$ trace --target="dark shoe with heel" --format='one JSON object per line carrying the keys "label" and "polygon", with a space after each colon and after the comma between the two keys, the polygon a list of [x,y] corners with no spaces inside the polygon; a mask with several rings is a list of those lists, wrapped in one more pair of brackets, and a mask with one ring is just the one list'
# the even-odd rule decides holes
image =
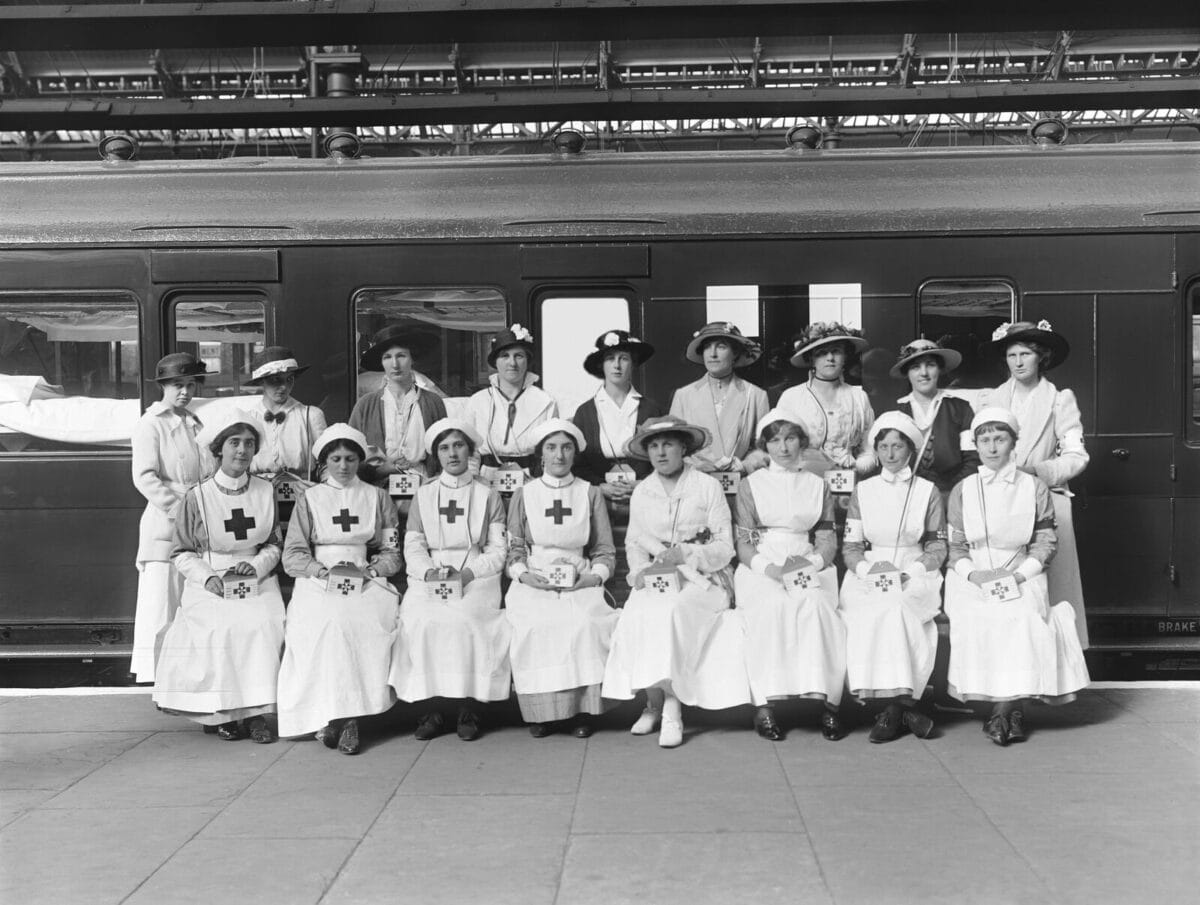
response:
{"label": "dark shoe with heel", "polygon": [[1008,739],[1010,743],[1015,743],[1024,742],[1027,738],[1027,733],[1024,722],[1023,710],[1012,710],[1008,716]]}
{"label": "dark shoe with heel", "polygon": [[765,708],[757,713],[754,720],[754,729],[759,736],[770,741],[779,741],[783,739],[784,735],[771,710]]}
{"label": "dark shoe with heel", "polygon": [[339,730],[333,721],[315,733],[315,737],[318,741],[322,742],[324,746],[330,749],[334,749],[338,746],[339,734]]}
{"label": "dark shoe with heel", "polygon": [[530,735],[534,738],[544,738],[550,735],[554,731],[550,723],[531,723],[528,728]]}
{"label": "dark shoe with heel", "polygon": [[898,738],[905,730],[905,723],[898,708],[889,706],[878,714],[869,734],[869,742],[874,743],[883,743],[890,742]]}
{"label": "dark shoe with heel", "polygon": [[464,741],[474,741],[481,735],[477,713],[467,708],[462,708],[459,713],[457,723],[457,734],[460,739]]}
{"label": "dark shoe with heel", "polygon": [[357,720],[351,719],[344,723],[339,734],[337,746],[338,750],[343,754],[352,755],[359,753],[360,747],[360,741]]}
{"label": "dark shoe with heel", "polygon": [[233,721],[222,724],[217,727],[216,733],[221,739],[229,741],[239,740],[246,737],[240,724],[236,721]]}
{"label": "dark shoe with heel", "polygon": [[444,722],[441,713],[434,712],[422,716],[414,733],[414,737],[418,740],[427,741],[437,737],[443,732]]}
{"label": "dark shoe with heel", "polygon": [[575,738],[585,739],[591,736],[594,730],[590,719],[586,714],[582,714],[577,717],[571,733]]}
{"label": "dark shoe with heel", "polygon": [[903,717],[904,725],[916,736],[923,739],[929,738],[934,729],[934,722],[931,718],[917,710],[909,708],[904,710]]}
{"label": "dark shoe with heel", "polygon": [[829,710],[825,710],[822,715],[822,735],[826,740],[835,741],[842,739],[847,734],[838,714]]}
{"label": "dark shoe with heel", "polygon": [[246,721],[246,728],[249,734],[251,741],[258,744],[266,744],[273,743],[276,738],[265,718],[261,716],[256,716]]}
{"label": "dark shoe with heel", "polygon": [[993,714],[985,723],[983,729],[986,736],[994,743],[1000,746],[1007,746],[1010,740],[1008,723],[1004,715],[1000,714]]}

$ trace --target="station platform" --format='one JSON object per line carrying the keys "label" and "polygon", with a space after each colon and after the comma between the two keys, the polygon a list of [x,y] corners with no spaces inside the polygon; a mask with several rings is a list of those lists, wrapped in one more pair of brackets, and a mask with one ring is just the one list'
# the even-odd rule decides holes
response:
{"label": "station platform", "polygon": [[452,733],[426,743],[412,739],[415,710],[401,708],[365,723],[363,753],[349,758],[310,740],[258,744],[222,741],[187,720],[158,713],[145,689],[0,693],[0,901],[15,903],[287,903],[516,903],[532,905],[755,903],[1111,903],[1196,901],[1200,869],[1200,683],[1140,683],[1090,688],[1071,706],[1029,708],[1030,740],[1002,749],[985,740],[977,715],[933,711],[939,729],[927,741],[908,736],[881,746],[867,743],[872,711],[847,702],[853,732],[836,744],[820,738],[817,708],[805,702],[780,707],[787,739],[768,743],[749,730],[749,711],[687,712],[685,744],[671,751],[628,733],[637,705],[611,712],[588,741],[561,735],[533,740],[508,707],[490,711],[483,738],[466,744]]}

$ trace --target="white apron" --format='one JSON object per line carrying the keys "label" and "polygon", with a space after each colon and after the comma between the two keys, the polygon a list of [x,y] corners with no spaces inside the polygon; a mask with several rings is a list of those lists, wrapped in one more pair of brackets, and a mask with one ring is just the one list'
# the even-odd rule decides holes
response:
{"label": "white apron", "polygon": [[[746,664],[755,705],[763,706],[773,699],[792,697],[818,698],[839,705],[845,682],[845,628],[837,612],[837,582],[835,566],[828,564],[818,574],[819,587],[793,596],[780,583],[741,564],[734,573],[737,610],[745,626]],[[761,524],[738,529],[759,529],[758,552],[776,565],[782,565],[789,556],[806,556],[813,551],[808,532],[822,519],[824,504],[824,481],[807,471],[787,472],[773,467],[755,472],[747,478]]]}
{"label": "white apron", "polygon": [[[907,694],[920,699],[932,674],[937,648],[937,629],[933,620],[941,607],[941,572],[911,574],[906,588],[898,595],[886,594],[876,589],[869,577],[865,581],[849,570],[843,579],[840,607],[847,632],[847,673],[850,692],[858,698],[889,698]],[[856,488],[861,521],[847,521],[846,540],[864,540],[871,544],[865,555],[868,562],[890,562],[903,571],[923,555],[922,540],[927,530],[925,519],[931,495],[938,492],[933,483],[920,477],[891,482],[881,475],[860,483]]]}
{"label": "white apron", "polygon": [[[500,608],[501,596],[499,572],[474,579],[466,588],[460,601],[436,598],[423,580],[410,574],[400,613],[399,629],[388,682],[401,700],[415,702],[434,697],[469,698],[484,702],[508,699],[511,681],[508,659],[509,627]],[[412,504],[418,508],[430,555],[436,566],[469,567],[480,557],[489,529],[485,516],[490,489],[476,481],[454,489],[439,479],[419,487]]]}
{"label": "white apron", "polygon": [[[514,685],[518,694],[541,694],[601,684],[618,612],[607,605],[602,586],[575,591],[541,590],[513,581],[506,599],[506,615],[512,628],[511,655]],[[557,560],[567,560],[581,573],[589,564],[583,554],[590,535],[589,483],[578,479],[563,487],[551,487],[539,479],[521,488],[529,530],[528,568],[541,573]]]}
{"label": "white apron", "polygon": [[[1075,625],[1074,609],[1067,601],[1049,607],[1045,572],[1020,584],[1021,598],[1001,603],[988,599],[982,590],[952,570],[947,574],[945,608],[950,621],[949,692],[960,700],[1002,701],[1030,697],[1057,704],[1069,701],[1090,681]],[[1036,510],[1036,486],[1032,477],[1018,470],[1013,483],[998,481],[982,486],[980,475],[971,475],[962,482],[963,527],[976,569],[1003,568],[1032,539]]]}
{"label": "white apron", "polygon": [[[367,581],[361,594],[349,598],[325,592],[325,579],[298,577],[287,611],[285,652],[279,675],[278,703],[280,736],[297,736],[314,732],[334,720],[384,712],[395,702],[388,680],[397,622],[397,593],[382,579]],[[377,537],[375,487],[357,481],[345,488],[324,482],[307,489],[304,495],[312,517],[313,535],[310,539],[314,558],[328,568],[344,560],[365,568],[367,561],[367,542]]]}
{"label": "white apron", "polygon": [[[202,584],[190,580],[185,583],[180,608],[165,635],[159,657],[153,700],[159,707],[191,714],[212,714],[196,721],[214,725],[274,710],[280,658],[284,639],[284,606],[276,578],[269,575],[258,580],[258,594],[242,600],[227,600],[208,591]],[[224,494],[212,479],[204,482],[195,489],[210,549],[203,559],[218,573],[253,557],[268,539],[275,520],[273,487],[265,480],[251,479],[243,494]]]}

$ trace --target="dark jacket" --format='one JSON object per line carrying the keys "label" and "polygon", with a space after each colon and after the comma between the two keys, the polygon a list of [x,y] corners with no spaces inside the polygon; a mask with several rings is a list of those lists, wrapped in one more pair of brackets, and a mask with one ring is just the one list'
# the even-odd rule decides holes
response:
{"label": "dark jacket", "polygon": [[[948,493],[951,488],[964,478],[977,472],[980,462],[978,454],[974,449],[968,450],[961,449],[961,436],[964,431],[969,431],[974,414],[971,404],[962,399],[945,394],[933,419],[930,438],[920,467],[916,469],[918,475],[931,481],[944,493]],[[913,413],[910,395],[898,401],[897,409],[911,417]]]}
{"label": "dark jacket", "polygon": [[[386,447],[383,402],[381,392],[373,392],[358,399],[348,423],[366,436],[368,444],[382,450]],[[416,404],[421,414],[423,423],[426,429],[447,416],[444,401],[433,392],[418,387]],[[369,483],[382,485],[386,478],[375,467],[364,462],[359,472],[359,478]],[[432,456],[425,459],[424,466],[427,475],[433,475],[436,459]]]}
{"label": "dark jacket", "polygon": [[[639,481],[647,476],[653,470],[649,462],[637,459],[608,459],[602,453],[599,417],[593,397],[580,405],[571,420],[580,430],[586,442],[586,449],[577,458],[573,471],[576,476],[595,485],[604,483],[605,475],[619,461],[632,467]],[[640,424],[647,419],[664,415],[664,410],[655,400],[643,395],[638,404],[636,423]]]}

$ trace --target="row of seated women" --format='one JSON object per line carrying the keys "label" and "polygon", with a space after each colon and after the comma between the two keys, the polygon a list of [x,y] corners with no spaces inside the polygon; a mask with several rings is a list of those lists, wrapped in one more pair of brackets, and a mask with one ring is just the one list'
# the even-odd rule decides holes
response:
{"label": "row of seated women", "polygon": [[[540,480],[528,484],[515,497],[508,516],[513,540],[508,573],[515,580],[503,617],[498,609],[499,581],[496,560],[504,561],[504,551],[489,539],[496,526],[504,521],[501,508],[484,485],[470,479],[467,462],[476,449],[484,453],[487,448],[472,424],[460,423],[455,428],[458,436],[448,439],[464,448],[444,462],[437,437],[424,436],[427,463],[437,462],[442,476],[418,490],[405,535],[410,589],[400,615],[400,636],[375,645],[391,652],[390,688],[409,701],[431,696],[495,699],[492,695],[507,696],[507,667],[490,668],[509,650],[505,632],[513,632],[510,657],[523,712],[534,724],[535,735],[548,731],[549,725],[575,715],[578,734],[588,734],[591,728],[578,715],[598,712],[602,700],[632,697],[635,690],[646,688],[650,704],[634,731],[652,731],[661,724],[660,740],[667,746],[679,743],[682,727],[679,702],[725,707],[752,699],[760,705],[756,720],[759,732],[768,737],[779,737],[770,704],[770,700],[795,695],[824,698],[829,706],[825,717],[824,733],[831,738],[841,737],[841,726],[835,709],[849,667],[851,688],[860,697],[888,697],[896,700],[882,714],[872,734],[873,740],[886,740],[906,727],[927,733],[928,719],[911,708],[913,694],[925,687],[920,676],[908,676],[910,683],[871,687],[855,680],[854,616],[850,615],[857,608],[846,601],[854,600],[855,582],[868,582],[872,594],[895,596],[889,585],[899,585],[900,597],[909,602],[936,572],[937,549],[925,549],[903,572],[890,560],[864,567],[880,544],[878,538],[867,537],[873,546],[867,551],[856,537],[863,519],[851,517],[847,524],[846,565],[852,569],[843,588],[840,618],[828,617],[837,610],[836,573],[829,568],[837,546],[830,530],[835,512],[828,486],[809,463],[812,461],[807,445],[811,428],[797,412],[801,405],[766,424],[756,424],[760,450],[731,456],[726,435],[731,427],[740,433],[746,407],[728,406],[733,391],[740,388],[735,377],[723,384],[725,399],[718,395],[722,381],[714,378],[711,370],[698,385],[710,393],[711,415],[716,415],[713,433],[679,419],[653,419],[619,448],[612,441],[609,428],[620,429],[626,419],[615,421],[603,411],[603,398],[599,391],[592,405],[592,419],[583,406],[575,419],[585,430],[598,427],[606,442],[598,455],[593,447],[591,464],[586,462],[590,446],[576,426],[544,418],[522,425],[518,405],[521,395],[509,402],[504,439],[512,434],[529,434],[545,470]],[[286,571],[310,582],[299,582],[288,614],[288,650],[279,679],[280,728],[287,735],[295,728],[286,715],[293,709],[307,713],[308,723],[330,711],[328,704],[341,714],[378,712],[379,695],[390,705],[390,692],[360,687],[358,711],[350,707],[344,682],[336,690],[325,686],[310,668],[295,668],[289,676],[289,661],[303,656],[306,637],[309,650],[319,641],[328,640],[329,630],[318,617],[316,626],[307,636],[303,613],[320,611],[320,606],[297,606],[297,603],[330,595],[328,587],[318,588],[316,583],[326,579],[332,555],[357,553],[362,560],[362,551],[341,549],[355,544],[337,544],[352,538],[333,534],[325,542],[316,539],[320,531],[311,520],[310,496],[336,481],[338,469],[351,478],[363,466],[368,450],[376,449],[362,436],[343,438],[342,450],[330,450],[328,442],[311,447],[313,456],[322,459],[327,482],[307,490],[296,507],[284,560]],[[618,517],[632,490],[634,502],[643,500],[643,506],[634,505],[626,545],[633,584],[637,586],[616,629],[616,636],[607,659],[600,650],[616,616],[606,608],[599,587],[612,573],[612,545],[602,542],[608,536],[607,511]],[[390,586],[378,580],[400,567],[395,557],[398,536],[387,546],[388,512],[395,523],[397,513],[385,494],[375,492],[378,513],[371,521],[377,532],[385,532],[374,539],[377,547],[370,561],[357,563],[365,568],[369,585],[360,593],[363,600],[374,596],[381,621],[373,622],[375,628],[386,625],[389,608],[394,617],[395,598],[379,597],[390,593]],[[1018,550],[995,569],[989,557],[988,569],[969,569],[972,557],[952,558],[956,576],[991,593],[1011,593],[1013,585],[1038,577],[1033,567],[1024,563],[1047,560],[1054,541],[1046,539],[1044,532],[1021,560],[1021,570],[1014,563]],[[597,350],[585,364],[592,373],[603,372],[605,386],[601,389],[619,409],[628,409],[632,397],[635,409],[642,409],[644,401],[630,392],[627,379],[625,397],[618,406],[608,384],[613,371],[628,374],[631,365],[644,361],[648,345],[615,330],[597,340]],[[447,576],[457,576],[461,585],[461,611],[473,611],[488,618],[469,620],[490,627],[465,650],[462,659],[470,662],[456,666],[447,662],[445,637],[463,633],[459,617],[447,618],[448,601],[430,595],[422,584],[430,583],[445,592]],[[723,510],[728,525],[728,511],[719,484],[715,496],[705,487],[700,469],[750,475],[736,494],[740,526],[736,544],[741,564],[732,583],[727,568],[733,550],[731,536],[722,539],[718,510]],[[431,544],[424,525],[437,523],[439,535],[444,535],[450,519],[472,523],[456,502],[443,507],[442,490],[485,496],[478,507],[487,517],[488,539],[482,533],[483,520],[472,542],[469,528],[466,546],[443,546],[445,537]],[[748,345],[730,325],[710,325],[700,332],[687,354],[694,360],[708,361],[721,352],[730,363],[743,355]],[[1066,698],[1074,689],[1060,693],[1044,683],[1020,697],[1005,696],[988,722],[990,736],[999,742],[1024,736],[1020,709],[1011,705],[1021,697]],[[822,489],[820,513],[822,524],[797,528],[796,516],[785,512],[782,527],[758,511],[782,500],[794,507],[805,499],[811,511],[815,487]],[[912,448],[906,450],[905,462],[928,463],[932,436],[908,419],[887,433],[895,435],[888,442],[898,443],[902,434]],[[338,716],[294,733],[319,730],[331,745],[341,744],[343,749],[357,750],[357,726],[352,719],[340,724]],[[1055,673],[1079,678],[1083,661],[1070,648],[1073,632],[1055,634]],[[518,326],[496,338],[513,340],[508,347],[492,348],[499,374],[504,375],[504,358],[524,359],[520,364],[527,367],[529,349],[511,347],[528,345],[528,332],[523,337]],[[180,573],[204,578],[209,592],[219,588],[222,581],[210,559],[208,573],[197,572],[195,550],[189,560],[186,540],[179,547],[175,558]],[[427,416],[414,392],[399,426],[389,430],[389,416],[385,413],[382,433],[384,442],[391,445],[389,436],[408,436],[416,420]],[[757,471],[767,458],[773,438],[766,437],[777,425],[790,425],[785,443],[796,447],[790,465],[770,453],[771,467]],[[792,618],[782,609],[783,601],[824,597],[824,612],[819,606],[793,607],[807,613],[791,632],[772,624]],[[575,454],[581,452],[580,471],[589,465],[594,469],[598,457],[606,469],[596,491],[570,474]],[[806,493],[776,493],[782,488],[757,489],[757,486],[782,476],[787,479],[803,476],[808,479]],[[439,692],[430,678],[447,668],[458,669],[455,687],[469,688],[473,693]],[[326,514],[344,535],[361,522],[346,506]],[[569,567],[576,583],[567,591],[552,590],[545,575]],[[239,718],[256,738],[270,733],[260,713],[240,713]],[[719,506],[704,505],[699,512],[693,512],[689,526],[685,513],[698,489],[707,489]],[[402,471],[405,464],[392,456],[376,456],[363,473],[372,476],[369,469]],[[771,562],[771,556],[813,531],[808,553],[790,552],[779,562]],[[475,712],[466,706],[460,713],[459,734],[471,738],[478,732]],[[221,474],[229,477],[225,458],[235,463],[239,455],[225,455],[225,450],[214,448],[214,454],[221,453],[221,472],[209,482],[219,487],[222,497],[237,489],[221,486]],[[892,473],[882,455],[883,475],[862,484],[849,499],[851,516],[861,508],[860,491]],[[245,507],[231,508],[223,523],[236,533],[245,525]],[[940,366],[949,358],[948,350],[930,349],[924,356],[907,348],[908,358],[923,358]],[[440,731],[441,716],[431,712],[417,730],[426,738]],[[233,569],[262,575],[263,561],[243,558],[232,564]],[[663,467],[672,466],[672,456],[655,456],[656,447],[673,448],[679,453],[677,470],[664,476]],[[603,682],[581,682],[565,687],[562,682],[603,669]],[[754,637],[779,640],[777,657],[772,658],[767,648],[755,649]],[[831,422],[841,421],[837,409],[822,409],[826,438],[833,433]],[[952,664],[951,685],[967,698],[996,696],[987,693],[973,694],[966,685],[956,683]],[[737,614],[728,612],[729,590],[736,584],[741,602]],[[814,688],[787,691],[788,683],[799,674]],[[243,728],[234,718],[221,722],[224,734],[239,734]],[[906,505],[918,494],[912,489],[924,482],[908,476]],[[799,656],[805,645],[818,643],[823,656]],[[753,605],[773,598],[765,591],[776,591],[776,612]],[[663,509],[670,524],[637,511]],[[937,612],[936,594],[922,598],[927,611]],[[500,471],[515,464],[487,452]],[[176,702],[160,704],[190,713],[203,712]],[[1017,421],[1008,413],[1006,423],[1014,440],[1017,434]],[[662,606],[663,598],[689,601],[689,606]],[[538,499],[531,510],[525,498],[551,493],[555,499]],[[672,408],[687,406],[685,388],[677,396]],[[653,479],[637,483],[647,470],[646,459],[653,465]],[[220,722],[231,711],[211,712],[209,722]],[[852,627],[843,644],[838,641],[839,626]],[[494,420],[495,400],[488,407],[492,415],[487,418],[490,437]],[[588,496],[569,505],[561,504],[574,493]],[[163,644],[163,664],[177,644]],[[866,659],[875,664],[880,653],[875,644]],[[293,708],[283,688],[288,687],[299,703]],[[194,520],[175,518],[177,528],[187,527]],[[486,561],[481,564],[472,562],[472,548]],[[925,661],[916,651],[909,657],[917,665]],[[255,451],[240,456],[247,464],[255,459]],[[782,682],[783,691],[771,691],[771,681]],[[422,507],[421,500],[433,490],[437,495]],[[172,380],[163,380],[165,404]],[[928,636],[931,626],[928,619],[919,621]],[[381,349],[385,372],[389,348]],[[364,649],[376,649],[352,643],[357,655]],[[448,520],[429,519],[435,510]],[[893,558],[899,557],[899,528]],[[497,389],[505,382],[495,377],[492,389]],[[919,515],[926,516],[929,506],[916,508]],[[576,523],[574,536],[569,528],[572,514]],[[547,636],[547,626],[563,623]],[[644,587],[647,574],[654,578],[649,588]],[[773,612],[765,621],[753,615]],[[645,594],[657,605],[644,606]],[[387,344],[386,336],[369,353]],[[844,363],[850,348],[839,350]],[[1049,617],[1043,591],[1043,616]],[[1038,672],[1033,666],[1021,681]],[[271,520],[249,517],[259,525]],[[457,482],[445,480],[457,470]],[[1050,530],[1039,518],[1040,532]],[[850,464],[842,457],[831,465]],[[211,674],[200,683],[212,686]],[[881,575],[877,581],[859,573]],[[423,571],[412,564],[430,563]],[[168,635],[184,620],[176,619]],[[653,531],[642,525],[647,520],[654,525]],[[830,344],[817,337],[817,347]],[[530,520],[529,512],[545,512]],[[1028,587],[1021,592],[1025,596],[1035,592]],[[353,460],[353,468],[338,459]],[[860,452],[873,452],[877,443]],[[726,416],[736,414],[733,426]],[[1007,583],[1002,572],[1012,572]],[[766,587],[755,587],[755,582],[766,582]],[[796,471],[801,465],[809,465],[806,471]],[[292,531],[300,532],[292,544]],[[680,485],[690,492],[680,495]],[[247,436],[243,444],[258,438]],[[449,559],[437,551],[449,551]],[[547,433],[549,426],[562,428]],[[656,672],[667,675],[651,679]],[[245,551],[227,551],[231,556]],[[316,659],[330,659],[326,653]]]}

